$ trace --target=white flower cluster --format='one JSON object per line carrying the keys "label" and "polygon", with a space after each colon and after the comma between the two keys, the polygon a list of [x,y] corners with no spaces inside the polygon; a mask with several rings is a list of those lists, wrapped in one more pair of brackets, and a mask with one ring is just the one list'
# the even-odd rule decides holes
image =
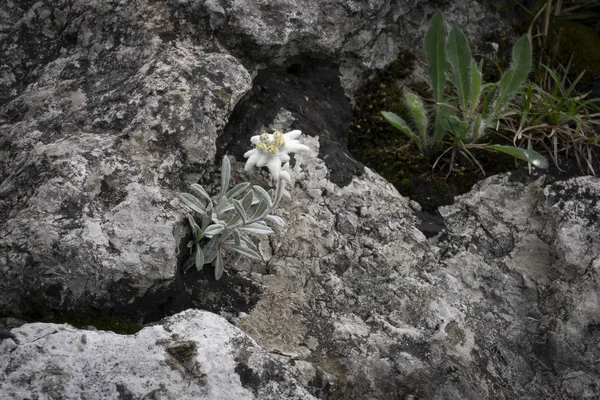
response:
{"label": "white flower cluster", "polygon": [[244,154],[244,157],[248,159],[245,165],[245,170],[248,171],[254,166],[261,167],[266,166],[269,170],[272,176],[275,181],[284,180],[290,183],[291,177],[287,171],[282,171],[282,163],[286,163],[290,160],[289,153],[301,151],[309,151],[310,149],[296,140],[301,134],[301,130],[294,130],[287,133],[277,131],[272,134],[264,133],[252,137],[251,142],[256,146]]}

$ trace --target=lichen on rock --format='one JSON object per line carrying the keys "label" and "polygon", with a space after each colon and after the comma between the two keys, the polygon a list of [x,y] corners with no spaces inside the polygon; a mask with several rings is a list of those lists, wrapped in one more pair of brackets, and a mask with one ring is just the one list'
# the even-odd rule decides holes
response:
{"label": "lichen on rock", "polygon": [[[364,73],[388,64],[401,50],[418,51],[427,20],[438,5],[424,2],[287,0],[278,2],[218,1],[73,1],[9,2],[0,14],[0,146],[0,314],[41,319],[63,313],[81,317],[116,317],[130,311],[138,324],[161,320],[130,336],[53,324],[0,320],[0,398],[27,398],[40,394],[64,398],[245,398],[268,399],[521,398],[598,397],[598,253],[598,182],[589,176],[554,182],[548,177],[507,174],[490,177],[440,211],[447,228],[429,240],[419,228],[415,202],[401,196],[389,182],[348,155],[346,133],[351,119],[351,104]],[[217,284],[206,271],[179,274],[188,236],[176,194],[198,180],[211,192],[219,178],[215,162],[226,154],[232,156],[233,180],[267,181],[259,170],[244,176],[242,159],[249,137],[273,126],[281,130],[301,129],[312,152],[297,155],[290,161],[291,200],[280,207],[287,226],[258,244],[265,263],[227,265],[227,275]],[[444,6],[446,18],[473,38],[490,29],[506,30],[506,25],[482,5],[463,1]],[[197,310],[180,311],[190,306],[206,308],[228,318]]]}

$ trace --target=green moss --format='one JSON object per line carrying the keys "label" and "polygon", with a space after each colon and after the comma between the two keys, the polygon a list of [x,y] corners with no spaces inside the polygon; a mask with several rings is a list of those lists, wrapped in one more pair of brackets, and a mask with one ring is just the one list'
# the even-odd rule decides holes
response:
{"label": "green moss", "polygon": [[549,38],[546,42],[546,50],[549,54],[553,54],[552,48],[557,45],[558,50],[557,57],[557,62],[564,66],[568,65],[571,58],[569,74],[570,77],[575,77],[585,70],[586,72],[583,79],[583,83],[590,83],[600,77],[600,38],[591,27],[571,21],[555,21],[550,24],[549,31]]}
{"label": "green moss", "polygon": [[382,173],[383,170],[394,171],[394,150],[407,145],[407,138],[400,132],[392,128],[381,116],[381,111],[391,111],[403,116],[405,112],[405,107],[402,101],[403,97],[403,87],[398,83],[412,73],[415,56],[410,53],[403,53],[393,62],[366,83],[357,95],[357,103],[354,109],[349,131],[349,146],[350,150],[358,160]]}

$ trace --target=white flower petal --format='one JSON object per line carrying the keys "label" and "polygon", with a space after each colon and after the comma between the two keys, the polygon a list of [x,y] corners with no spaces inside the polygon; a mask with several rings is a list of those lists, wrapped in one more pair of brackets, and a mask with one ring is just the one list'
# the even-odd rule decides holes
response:
{"label": "white flower petal", "polygon": [[283,134],[283,136],[286,141],[289,140],[293,140],[300,136],[301,135],[301,131],[299,130],[294,130]]}
{"label": "white flower petal", "polygon": [[[255,151],[255,152],[251,154],[246,163],[244,168],[247,172],[248,171],[254,167],[261,156],[261,153],[257,151]],[[250,152],[246,153],[247,154]]]}
{"label": "white flower petal", "polygon": [[247,158],[254,154],[258,152],[259,151],[255,148],[253,149],[252,149],[248,151],[244,154],[244,158]]}
{"label": "white flower petal", "polygon": [[260,157],[255,165],[260,168],[261,167],[265,166],[271,157],[259,151]]}
{"label": "white flower petal", "polygon": [[255,145],[256,145],[260,142],[260,138],[259,135],[255,135],[257,136],[252,136],[251,139],[251,143]]}
{"label": "white flower petal", "polygon": [[283,152],[279,152],[278,155],[279,158],[281,162],[286,163],[290,160],[290,156],[287,154]]}
{"label": "white flower petal", "polygon": [[290,172],[284,171],[280,171],[279,174],[280,179],[282,179],[286,181],[291,184],[291,177],[289,173]]}
{"label": "white flower petal", "polygon": [[295,140],[290,140],[292,141],[286,141],[286,145],[281,149],[281,151],[287,153],[303,151],[310,151],[310,148],[302,144]]}
{"label": "white flower petal", "polygon": [[266,165],[270,172],[273,179],[277,181],[279,178],[280,173],[281,169],[281,164],[280,160],[276,157],[271,157],[266,164]]}

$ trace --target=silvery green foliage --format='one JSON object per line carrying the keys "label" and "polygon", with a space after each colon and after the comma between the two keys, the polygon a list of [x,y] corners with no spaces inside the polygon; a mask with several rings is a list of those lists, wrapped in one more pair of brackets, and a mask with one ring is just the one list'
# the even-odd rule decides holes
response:
{"label": "silvery green foliage", "polygon": [[252,185],[247,182],[241,183],[229,189],[231,170],[229,159],[225,156],[222,163],[221,172],[221,188],[219,196],[214,201],[200,184],[191,184],[191,193],[181,193],[180,198],[186,206],[192,210],[193,214],[187,214],[187,218],[193,233],[193,240],[187,245],[191,250],[191,257],[184,263],[183,270],[185,274],[194,264],[199,271],[206,264],[215,263],[215,279],[219,280],[224,270],[223,256],[227,252],[235,254],[235,263],[242,257],[252,260],[263,261],[252,239],[252,235],[267,235],[273,233],[267,222],[283,227],[284,223],[283,218],[270,214],[277,206],[284,192],[285,181],[278,179],[275,191],[271,190],[267,191],[258,185]]}

